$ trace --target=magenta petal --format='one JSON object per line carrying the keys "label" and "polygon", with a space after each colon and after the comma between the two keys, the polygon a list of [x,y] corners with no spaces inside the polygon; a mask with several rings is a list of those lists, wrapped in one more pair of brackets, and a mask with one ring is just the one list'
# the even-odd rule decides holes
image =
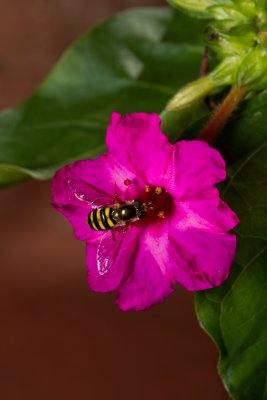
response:
{"label": "magenta petal", "polygon": [[87,183],[94,186],[96,189],[109,195],[111,200],[103,201],[101,205],[108,205],[112,200],[117,190],[123,200],[125,197],[125,193],[126,188],[123,182],[127,178],[132,179],[135,183],[131,188],[132,195],[135,196],[135,188],[138,188],[139,181],[132,176],[129,171],[123,169],[113,160],[104,155],[98,158],[93,160],[79,161],[62,168],[55,175],[52,182],[52,198],[53,206],[68,219],[73,226],[75,237],[80,240],[85,240],[95,236],[95,232],[88,226],[87,221],[88,213],[92,210],[91,206],[75,197],[68,184],[69,180],[75,180],[78,182]]}
{"label": "magenta petal", "polygon": [[219,286],[228,277],[230,268],[234,258],[236,247],[236,239],[235,235],[224,233],[213,233],[201,231],[188,230],[174,233],[169,236],[169,252],[171,262],[169,266],[169,271],[174,281],[180,284],[190,291],[201,290]]}
{"label": "magenta petal", "polygon": [[[88,284],[91,289],[98,292],[107,292],[117,290],[121,282],[127,276],[139,237],[139,229],[132,227],[127,231],[120,245],[112,266],[105,275],[100,275],[97,266],[97,253],[102,236],[107,234],[107,232],[98,232],[98,238],[93,241],[88,241],[86,244],[86,260],[88,271]],[[103,246],[109,246],[105,241],[101,242]]]}
{"label": "magenta petal", "polygon": [[74,198],[69,190],[68,181],[70,179],[74,179],[88,183],[93,185],[101,191],[104,191],[112,196],[114,193],[114,182],[112,178],[112,166],[106,155],[102,155],[96,159],[80,161],[68,165],[60,169],[53,178],[52,187],[53,201],[57,204],[72,204],[81,205],[81,202]]}
{"label": "magenta petal", "polygon": [[204,191],[211,188],[215,184],[225,179],[226,177],[225,163],[222,157],[218,151],[210,147],[207,143],[199,141],[180,141],[173,146],[173,151],[172,162],[170,162],[168,171],[169,181],[168,190],[179,200],[184,200],[189,197],[195,196]]}
{"label": "magenta petal", "polygon": [[88,215],[88,210],[85,208],[78,207],[71,204],[69,204],[62,207],[57,207],[59,206],[54,205],[54,207],[57,211],[65,216],[71,224],[73,228],[75,238],[82,241],[87,240],[90,238],[94,238],[96,233],[96,232],[89,228],[87,221]]}
{"label": "magenta petal", "polygon": [[164,264],[166,255],[163,250],[159,259],[160,254],[158,246],[160,242],[157,242],[150,233],[148,229],[143,233],[136,249],[134,257],[131,262],[131,269],[128,278],[123,281],[119,289],[116,300],[116,304],[123,310],[141,310],[146,309],[155,304],[162,302],[173,290],[170,282],[165,273],[165,268]]}
{"label": "magenta petal", "polygon": [[106,141],[108,150],[108,155],[120,164],[128,169],[143,181],[152,185],[160,185],[165,173],[170,157],[172,151],[172,147],[165,136],[160,130],[160,118],[155,114],[136,113],[124,116],[123,117],[114,112],[111,117],[111,122],[108,128]]}
{"label": "magenta petal", "polygon": [[57,172],[53,179],[51,188],[52,192],[52,204],[55,209],[66,217],[73,227],[75,237],[80,240],[86,240],[94,236],[95,232],[90,229],[87,223],[87,219],[88,215],[91,210],[90,206],[77,200],[70,191],[68,180],[71,178],[79,179],[79,172],[83,170],[87,163],[91,163],[91,161],[80,161],[73,164],[68,165]]}
{"label": "magenta petal", "polygon": [[194,224],[192,216],[193,215],[197,216],[199,223],[202,219],[203,223],[203,226],[210,227],[211,231],[213,226],[214,229],[219,231],[226,232],[234,228],[239,222],[237,215],[229,208],[227,204],[220,199],[219,195],[219,191],[215,188],[211,188],[211,189],[201,193],[196,197],[188,199],[185,203],[185,207],[192,220],[188,222],[188,226],[194,227]]}
{"label": "magenta petal", "polygon": [[[94,160],[80,161],[65,167],[58,171],[52,183],[53,206],[61,213],[66,216],[73,226],[76,238],[86,241],[86,260],[88,268],[88,284],[93,290],[102,292],[117,291],[116,303],[122,310],[142,310],[160,302],[170,294],[174,283],[179,283],[189,290],[202,290],[220,285],[227,278],[234,258],[236,246],[236,237],[227,232],[236,226],[239,221],[234,212],[220,199],[218,190],[213,186],[226,178],[225,163],[220,154],[206,143],[198,141],[181,141],[172,146],[160,129],[160,118],[154,114],[137,113],[122,117],[114,112],[107,133],[107,154]],[[95,231],[89,227],[87,221],[88,215],[94,207],[108,206],[117,207],[116,202],[139,199],[144,201],[144,215],[140,214],[144,219],[130,221],[127,231],[117,248],[116,237],[127,228],[120,222],[116,228],[103,232]],[[152,188],[146,191],[146,184],[153,186],[162,186],[167,192]],[[99,259],[101,267],[98,271]]]}
{"label": "magenta petal", "polygon": [[68,183],[70,179],[74,179],[80,182],[90,183],[103,192],[103,189],[112,196],[115,190],[111,177],[111,173],[109,167],[109,163],[106,156],[101,156],[94,160],[78,161],[60,169],[55,175],[52,182],[52,198],[53,206],[69,220],[73,227],[75,237],[80,240],[86,240],[95,237],[96,232],[91,229],[88,225],[87,220],[88,215],[92,208],[90,205],[77,199],[72,192]]}

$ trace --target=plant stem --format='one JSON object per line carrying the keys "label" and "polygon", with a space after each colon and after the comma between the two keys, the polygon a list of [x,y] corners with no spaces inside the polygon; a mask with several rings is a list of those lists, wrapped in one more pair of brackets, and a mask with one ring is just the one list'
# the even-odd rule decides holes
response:
{"label": "plant stem", "polygon": [[216,108],[213,114],[208,121],[206,125],[198,135],[196,139],[205,141],[211,144],[219,134],[231,115],[238,105],[244,96],[247,90],[247,87],[236,88],[238,87],[232,87],[232,88],[221,104]]}

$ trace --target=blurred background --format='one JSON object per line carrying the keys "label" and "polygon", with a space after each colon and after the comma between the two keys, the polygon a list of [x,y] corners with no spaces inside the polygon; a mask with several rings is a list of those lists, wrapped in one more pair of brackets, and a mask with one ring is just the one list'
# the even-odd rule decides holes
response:
{"label": "blurred background", "polygon": [[[193,296],[178,287],[173,295],[161,305],[145,312],[133,312],[125,313],[117,309],[113,303],[113,294],[99,294],[90,292],[86,285],[85,246],[73,238],[70,225],[51,208],[49,183],[37,182],[27,182],[0,192],[0,244],[1,248],[0,307],[1,326],[0,335],[0,399],[7,400],[80,399],[89,398],[94,400],[115,399],[145,399],[222,400],[229,399],[216,372],[217,352],[211,341],[199,327],[193,310]],[[0,108],[17,105],[33,92],[69,44],[81,34],[103,19],[129,7],[166,5],[164,0],[101,0],[94,3],[88,0],[10,0],[1,3],[0,26]]]}

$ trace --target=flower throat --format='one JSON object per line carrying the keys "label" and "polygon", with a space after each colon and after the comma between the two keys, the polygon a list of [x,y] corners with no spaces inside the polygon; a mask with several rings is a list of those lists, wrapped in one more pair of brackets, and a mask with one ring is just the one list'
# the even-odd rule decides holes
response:
{"label": "flower throat", "polygon": [[[116,226],[121,226],[144,219],[163,219],[168,215],[171,210],[173,201],[170,195],[164,188],[147,185],[145,189],[144,198],[143,200],[136,199],[134,200],[117,203],[112,207],[100,207],[90,212],[88,216],[88,224],[93,230],[102,231],[109,230]],[[125,186],[131,185],[129,184]]]}

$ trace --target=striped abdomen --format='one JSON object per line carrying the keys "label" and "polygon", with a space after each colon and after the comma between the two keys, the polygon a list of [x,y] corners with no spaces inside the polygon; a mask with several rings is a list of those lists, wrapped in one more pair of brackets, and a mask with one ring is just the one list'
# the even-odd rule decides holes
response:
{"label": "striped abdomen", "polygon": [[117,223],[112,216],[112,213],[113,209],[109,207],[102,207],[104,208],[100,208],[96,209],[89,213],[88,218],[88,223],[90,227],[94,230],[101,231],[107,230],[113,228]]}

